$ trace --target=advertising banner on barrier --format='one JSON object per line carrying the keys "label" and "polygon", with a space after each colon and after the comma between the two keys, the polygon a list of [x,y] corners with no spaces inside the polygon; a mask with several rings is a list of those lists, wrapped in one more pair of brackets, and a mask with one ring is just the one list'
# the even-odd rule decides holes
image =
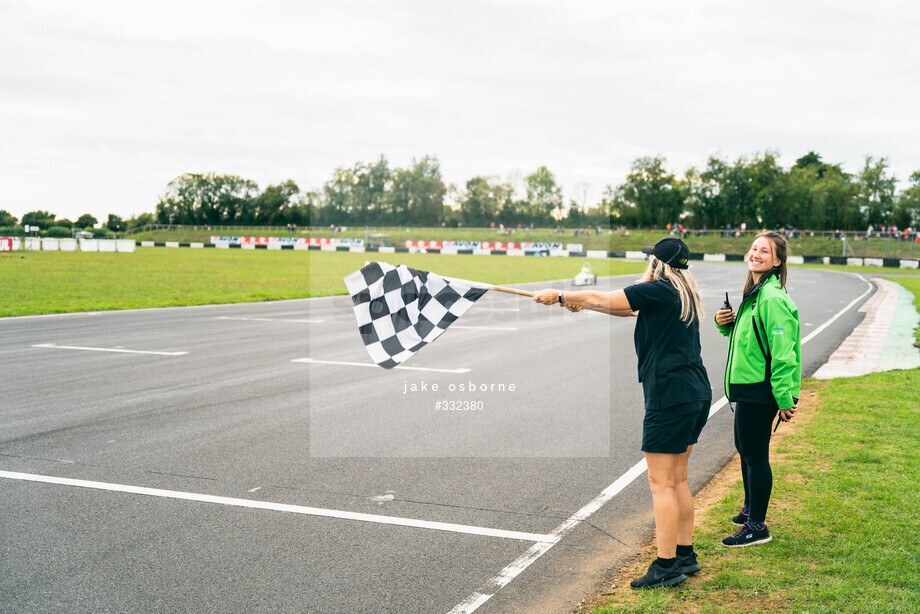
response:
{"label": "advertising banner on barrier", "polygon": [[273,238],[265,237],[239,237],[238,240],[240,245],[268,245]]}
{"label": "advertising banner on barrier", "polygon": [[480,249],[481,241],[442,241],[442,248],[450,248],[459,250]]}
{"label": "advertising banner on barrier", "polygon": [[364,238],[339,238],[334,244],[338,247],[344,246],[351,247],[364,247]]}
{"label": "advertising banner on barrier", "polygon": [[522,248],[525,252],[547,252],[555,250],[562,250],[564,245],[560,242],[525,242],[521,244]]}
{"label": "advertising banner on barrier", "polygon": [[409,249],[425,250],[436,249],[451,249],[460,250],[477,249],[497,251],[522,250],[526,252],[547,252],[565,249],[562,242],[526,242],[522,243],[510,242],[451,241],[435,241],[405,240],[405,246]]}
{"label": "advertising banner on barrier", "polygon": [[364,247],[364,238],[327,238],[311,237],[308,241],[310,246],[319,247],[336,247],[340,246],[347,247]]}
{"label": "advertising banner on barrier", "polygon": [[288,245],[292,246],[306,243],[306,239],[298,237],[269,237],[269,244]]}
{"label": "advertising banner on barrier", "polygon": [[421,250],[436,249],[441,249],[442,245],[440,241],[421,241],[405,240],[405,247],[409,249],[417,249]]}
{"label": "advertising banner on barrier", "polygon": [[522,249],[520,243],[512,242],[481,242],[480,248],[495,251],[499,251],[518,250]]}
{"label": "advertising banner on barrier", "polygon": [[321,246],[364,246],[364,239],[358,238],[331,238],[279,237],[255,237],[233,236],[210,236],[210,242],[215,245],[250,246]]}
{"label": "advertising banner on barrier", "polygon": [[13,251],[13,238],[9,237],[0,237],[0,252]]}
{"label": "advertising banner on barrier", "polygon": [[481,249],[482,242],[478,241],[454,241],[450,240],[444,241],[426,241],[406,240],[405,245],[407,249],[427,250],[440,249],[463,250],[468,250]]}

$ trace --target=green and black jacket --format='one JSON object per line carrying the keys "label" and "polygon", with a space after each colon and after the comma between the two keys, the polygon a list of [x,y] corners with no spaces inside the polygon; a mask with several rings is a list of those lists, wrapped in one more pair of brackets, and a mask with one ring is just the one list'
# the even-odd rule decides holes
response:
{"label": "green and black jacket", "polygon": [[797,308],[774,274],[770,273],[760,286],[744,297],[733,324],[728,326],[716,325],[722,335],[730,337],[725,377],[725,391],[730,401],[762,404],[781,409],[791,408],[800,395],[801,371],[801,335]]}

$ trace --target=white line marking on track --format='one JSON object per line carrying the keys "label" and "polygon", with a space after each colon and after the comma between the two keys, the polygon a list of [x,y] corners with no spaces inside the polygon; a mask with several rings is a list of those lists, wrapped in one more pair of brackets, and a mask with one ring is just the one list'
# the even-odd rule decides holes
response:
{"label": "white line marking on track", "polygon": [[834,322],[857,303],[868,295],[874,288],[873,284],[860,275],[854,274],[855,275],[870,287],[861,295],[852,301],[838,312],[834,316],[810,333],[807,337],[802,340],[803,345],[809,341]]}
{"label": "white line marking on track", "polygon": [[494,594],[484,594],[477,591],[472,594],[465,600],[453,608],[448,614],[463,614],[473,612],[491,598]]}
{"label": "white line marking on track", "polygon": [[450,532],[518,540],[540,542],[555,542],[556,538],[551,535],[496,529],[491,528],[380,515],[369,514],[243,499],[109,483],[16,472],[0,471],[0,478],[86,488],[91,489],[218,504],[230,506],[284,512],[339,519],[445,531]]}
{"label": "white line marking on track", "polygon": [[[596,497],[549,534],[555,541],[536,543],[529,549],[461,603],[454,607],[448,614],[470,614],[485,603],[501,589],[530,566],[580,523],[585,520],[613,498],[647,470],[646,460],[642,459]],[[851,302],[802,341],[803,345],[816,336],[872,291],[874,286],[858,274],[857,276],[869,285],[869,289]],[[711,405],[709,416],[712,416],[729,403],[727,397],[724,396]]]}
{"label": "white line marking on track", "polygon": [[189,354],[185,351],[170,352],[131,350],[118,348],[106,348],[58,345],[57,344],[41,344],[33,345],[30,347],[37,348],[62,349],[88,351],[120,353],[142,354],[168,356],[180,356]]}
{"label": "white line marking on track", "polygon": [[[176,310],[227,309],[228,304],[207,304],[205,305],[194,305],[170,307],[160,307],[129,309],[117,309],[102,311],[95,311],[43,314],[20,316],[12,316],[0,318],[0,322],[9,321],[14,321],[24,319],[87,316],[120,315],[129,315],[146,312],[157,312],[161,313]],[[306,299],[286,299],[277,301],[273,301],[274,304],[298,302],[316,300],[314,299],[304,298]],[[260,301],[255,303],[238,303],[229,305],[242,305],[257,304],[264,305],[264,301]],[[329,298],[341,298],[341,296],[337,296]]]}
{"label": "white line marking on track", "polygon": [[9,321],[42,318],[54,318],[78,316],[93,316],[100,315],[105,312],[69,312],[67,313],[62,313],[42,314],[18,316],[6,317],[3,319]]}
{"label": "white line marking on track", "polygon": [[289,319],[269,318],[241,317],[219,316],[215,319],[223,320],[246,321],[271,322],[302,323],[323,323],[325,320],[307,319]]}
{"label": "white line marking on track", "polygon": [[476,591],[465,600],[453,608],[448,614],[468,614],[474,611],[544,554],[570,532],[628,486],[647,470],[646,460],[642,459],[596,497],[561,524],[549,535],[554,539],[549,542],[540,542],[535,544],[523,554],[507,566],[485,585],[481,591]]}
{"label": "white line marking on track", "polygon": [[[318,360],[310,358],[293,359],[292,362],[301,363],[306,363],[325,364],[347,366],[379,368],[375,363],[367,363],[338,361]],[[416,367],[404,366],[400,365],[393,368],[394,369],[422,371],[445,373],[453,373],[458,374],[470,372],[470,368],[446,369]]]}
{"label": "white line marking on track", "polygon": [[716,402],[712,404],[710,409],[709,416],[710,418],[727,404],[728,400],[726,396],[724,396]]}

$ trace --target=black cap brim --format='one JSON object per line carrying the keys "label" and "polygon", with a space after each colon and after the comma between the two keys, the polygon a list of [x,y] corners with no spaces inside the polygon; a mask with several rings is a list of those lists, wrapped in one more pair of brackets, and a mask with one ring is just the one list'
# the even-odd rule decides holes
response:
{"label": "black cap brim", "polygon": [[644,247],[640,250],[642,253],[649,254],[649,255],[653,254],[654,249],[655,248],[651,246],[648,246]]}

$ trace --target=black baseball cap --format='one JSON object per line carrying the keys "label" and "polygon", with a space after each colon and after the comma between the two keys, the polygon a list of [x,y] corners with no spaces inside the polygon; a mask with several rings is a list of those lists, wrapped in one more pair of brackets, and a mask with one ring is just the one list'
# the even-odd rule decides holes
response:
{"label": "black baseball cap", "polygon": [[688,247],[679,237],[669,236],[660,240],[652,247],[644,247],[641,251],[646,254],[654,255],[656,258],[674,268],[687,269],[690,252]]}

